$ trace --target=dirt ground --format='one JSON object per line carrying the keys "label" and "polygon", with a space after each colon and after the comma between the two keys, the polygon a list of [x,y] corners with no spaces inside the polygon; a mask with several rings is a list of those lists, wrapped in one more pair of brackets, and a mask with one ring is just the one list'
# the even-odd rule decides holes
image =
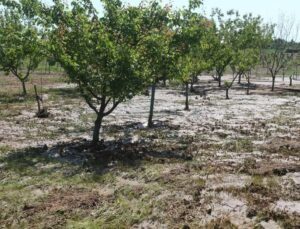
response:
{"label": "dirt ground", "polygon": [[[95,117],[72,85],[63,82],[56,78],[44,80],[43,95],[44,103],[51,115],[45,119],[35,118],[36,107],[34,96],[30,96],[25,100],[7,87],[0,89],[0,228],[271,228],[300,228],[300,100],[300,82],[295,80],[293,88],[288,87],[288,78],[285,83],[278,79],[276,91],[270,92],[270,83],[260,79],[255,81],[257,87],[247,96],[245,89],[237,85],[230,91],[230,100],[225,100],[225,91],[217,89],[216,84],[208,77],[201,77],[195,91],[209,90],[204,97],[202,93],[192,93],[190,97],[190,111],[183,111],[185,98],[182,88],[178,87],[157,88],[154,119],[155,127],[150,129],[146,127],[150,97],[141,95],[120,105],[115,112],[105,119],[102,134],[103,140],[98,147],[90,147],[89,143]],[[9,84],[15,87],[15,80]],[[41,82],[37,78],[34,83]]]}

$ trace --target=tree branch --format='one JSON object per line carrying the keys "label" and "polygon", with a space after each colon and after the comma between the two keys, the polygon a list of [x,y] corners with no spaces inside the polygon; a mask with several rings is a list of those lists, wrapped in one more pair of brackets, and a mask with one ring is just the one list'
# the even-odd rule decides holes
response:
{"label": "tree branch", "polygon": [[104,112],[104,116],[106,116],[113,112],[118,105],[122,102],[122,100],[118,100],[120,101],[115,102],[112,107],[113,108],[111,108],[106,112]]}

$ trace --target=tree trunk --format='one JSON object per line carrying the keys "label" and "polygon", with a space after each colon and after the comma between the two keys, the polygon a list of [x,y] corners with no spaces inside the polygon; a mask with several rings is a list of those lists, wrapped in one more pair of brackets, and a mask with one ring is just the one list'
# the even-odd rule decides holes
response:
{"label": "tree trunk", "polygon": [[26,84],[25,86],[25,81],[23,81],[25,80],[21,81],[22,85],[23,94],[22,92],[23,96],[25,96],[27,95]]}
{"label": "tree trunk", "polygon": [[239,74],[238,84],[241,84],[241,74]]}
{"label": "tree trunk", "polygon": [[92,142],[94,145],[98,143],[99,141],[100,133],[101,125],[102,127],[103,114],[98,114],[97,116],[97,120],[96,118],[93,134],[93,138]]}
{"label": "tree trunk", "polygon": [[192,92],[194,92],[194,84],[193,80],[192,80],[190,88],[190,92],[194,93]]}
{"label": "tree trunk", "polygon": [[193,76],[191,81],[190,92],[195,92],[194,89],[194,84],[197,83],[199,82],[197,81],[199,81],[197,76]]}
{"label": "tree trunk", "polygon": [[226,99],[229,100],[229,88],[226,88]]}
{"label": "tree trunk", "polygon": [[198,83],[199,81],[198,77],[197,76],[193,76],[193,83]]}
{"label": "tree trunk", "polygon": [[275,87],[275,78],[276,77],[272,76],[272,91],[274,91]]}
{"label": "tree trunk", "polygon": [[290,85],[288,86],[292,86],[292,81],[293,79],[291,75],[290,78]]}
{"label": "tree trunk", "polygon": [[189,111],[189,83],[187,82],[185,86],[186,86],[185,89],[186,100],[185,103],[185,109],[183,110]]}
{"label": "tree trunk", "polygon": [[248,96],[250,93],[250,75],[248,75],[248,81],[247,94]]}
{"label": "tree trunk", "polygon": [[219,87],[221,87],[221,79],[222,79],[221,75],[218,77]]}
{"label": "tree trunk", "polygon": [[40,97],[38,95],[37,91],[37,87],[38,86],[34,85],[35,94],[38,107],[38,114],[42,113],[41,112]]}
{"label": "tree trunk", "polygon": [[155,95],[156,85],[155,82],[152,86],[151,91],[151,95],[150,110],[148,122],[148,126],[149,128],[153,127],[153,119],[152,121],[153,117],[154,107]]}

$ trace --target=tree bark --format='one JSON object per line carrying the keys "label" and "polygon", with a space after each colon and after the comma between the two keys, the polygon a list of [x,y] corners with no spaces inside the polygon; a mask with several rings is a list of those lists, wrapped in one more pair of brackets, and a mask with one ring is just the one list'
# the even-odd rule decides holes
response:
{"label": "tree bark", "polygon": [[185,109],[183,110],[189,111],[189,83],[187,82],[185,86],[186,86],[185,89],[186,100],[185,103]]}
{"label": "tree bark", "polygon": [[221,87],[221,81],[222,77],[221,75],[218,77],[219,87]]}
{"label": "tree bark", "polygon": [[23,93],[22,93],[25,97],[27,95],[26,84],[25,86],[25,81],[21,81],[22,85],[22,87]]}
{"label": "tree bark", "polygon": [[238,84],[241,84],[241,74],[239,75]]}
{"label": "tree bark", "polygon": [[275,87],[275,77],[273,75],[272,80],[272,90],[270,91],[274,91]]}
{"label": "tree bark", "polygon": [[229,88],[226,88],[226,99],[229,100]]}
{"label": "tree bark", "polygon": [[290,78],[290,85],[288,86],[292,86],[292,81],[293,79],[291,75]]}
{"label": "tree bark", "polygon": [[93,138],[92,142],[94,145],[98,143],[99,141],[100,135],[100,131],[102,124],[103,116],[104,118],[103,114],[99,113],[97,116],[97,120],[96,118],[95,123],[93,134]]}
{"label": "tree bark", "polygon": [[149,128],[153,127],[153,119],[154,105],[155,97],[156,85],[154,82],[151,89],[151,94],[150,109],[148,121],[148,126]]}

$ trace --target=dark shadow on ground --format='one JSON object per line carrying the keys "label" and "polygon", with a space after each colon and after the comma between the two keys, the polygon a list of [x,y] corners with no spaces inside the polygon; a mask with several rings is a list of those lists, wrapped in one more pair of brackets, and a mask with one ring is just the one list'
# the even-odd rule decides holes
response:
{"label": "dark shadow on ground", "polygon": [[[83,170],[97,174],[104,174],[112,168],[119,166],[127,166],[138,167],[145,163],[174,163],[180,161],[192,160],[192,156],[186,152],[186,148],[182,143],[167,145],[164,141],[164,144],[155,142],[151,139],[140,139],[134,142],[130,139],[124,139],[102,142],[95,146],[85,139],[68,142],[59,143],[51,147],[44,146],[38,147],[32,147],[9,153],[5,156],[0,157],[0,164],[4,165],[2,169],[16,172],[21,174],[29,169],[27,168],[33,168],[40,164],[45,166],[49,163],[58,163],[76,165],[77,171],[72,172],[73,176]],[[48,173],[55,172],[55,168],[52,170],[47,170]]]}

